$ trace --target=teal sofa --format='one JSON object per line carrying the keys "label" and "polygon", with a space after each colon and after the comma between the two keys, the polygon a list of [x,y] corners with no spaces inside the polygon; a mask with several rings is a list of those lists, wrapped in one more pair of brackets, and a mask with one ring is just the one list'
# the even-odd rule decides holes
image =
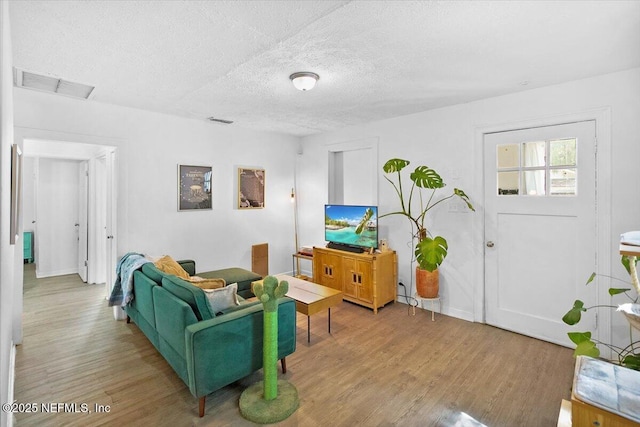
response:
{"label": "teal sofa", "polygon": [[[128,323],[132,320],[147,337],[178,375],[188,386],[190,391],[199,401],[199,417],[204,416],[205,400],[207,395],[262,368],[263,328],[263,305],[258,301],[249,302],[244,299],[251,296],[250,283],[261,278],[254,273],[237,268],[197,274],[202,277],[223,278],[228,283],[242,283],[243,293],[240,305],[219,313],[212,313],[204,292],[199,288],[175,276],[164,273],[155,267],[153,263],[147,263],[133,274],[133,300],[125,308]],[[294,300],[285,297],[279,300],[278,319],[278,357],[281,361],[283,373],[286,373],[286,357],[296,350],[296,313]],[[195,275],[195,262],[191,260],[178,261],[190,275]]]}

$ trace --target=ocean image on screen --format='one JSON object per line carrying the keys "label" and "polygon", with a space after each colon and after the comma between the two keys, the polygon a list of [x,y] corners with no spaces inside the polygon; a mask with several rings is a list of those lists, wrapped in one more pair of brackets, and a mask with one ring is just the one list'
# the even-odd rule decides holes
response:
{"label": "ocean image on screen", "polygon": [[[365,247],[370,247],[377,248],[377,242],[378,238],[377,229],[377,207],[373,206],[356,206],[334,205],[325,205],[325,240],[332,242]],[[371,210],[372,215],[365,223],[360,234],[356,233],[357,228],[367,214],[367,210]]]}

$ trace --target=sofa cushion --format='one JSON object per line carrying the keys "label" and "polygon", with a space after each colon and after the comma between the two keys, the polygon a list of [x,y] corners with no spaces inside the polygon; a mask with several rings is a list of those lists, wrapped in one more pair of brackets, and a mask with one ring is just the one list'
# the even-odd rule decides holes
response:
{"label": "sofa cushion", "polygon": [[164,273],[171,274],[184,279],[188,279],[189,275],[179,263],[169,256],[166,255],[154,262],[155,266]]}
{"label": "sofa cushion", "polygon": [[218,270],[198,273],[198,276],[206,278],[222,278],[226,280],[226,283],[238,283],[238,294],[246,299],[254,296],[251,290],[251,283],[263,278],[257,274],[242,268],[234,267]]}
{"label": "sofa cushion", "polygon": [[192,309],[195,315],[198,320],[206,320],[214,318],[216,314],[211,311],[208,302],[203,290],[175,276],[167,275],[162,280],[162,285],[165,289],[191,306]]}
{"label": "sofa cushion", "polygon": [[187,281],[192,284],[202,289],[216,289],[225,287],[226,283],[225,279],[219,278],[205,278],[197,276],[191,276]]}
{"label": "sofa cushion", "polygon": [[147,263],[142,266],[141,270],[145,275],[158,284],[161,285],[162,279],[166,274],[161,271],[152,263]]}
{"label": "sofa cushion", "polygon": [[[159,285],[162,285],[162,279],[169,273],[166,273],[157,268],[152,262],[148,262],[142,266],[141,271],[147,276]],[[177,261],[184,270],[190,275],[195,272],[195,265],[194,261],[190,260],[180,260]]]}
{"label": "sofa cushion", "polygon": [[240,305],[237,294],[237,283],[233,283],[225,287],[216,289],[204,289],[204,293],[207,298],[211,311],[216,314],[220,313],[232,307]]}

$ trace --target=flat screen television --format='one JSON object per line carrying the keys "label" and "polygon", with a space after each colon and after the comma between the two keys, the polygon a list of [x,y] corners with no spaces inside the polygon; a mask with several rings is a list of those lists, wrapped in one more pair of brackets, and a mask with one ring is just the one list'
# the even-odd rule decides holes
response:
{"label": "flat screen television", "polygon": [[327,204],[325,207],[325,240],[329,242],[329,247],[346,250],[354,249],[361,252],[365,249],[374,248],[378,248],[378,217],[377,206]]}

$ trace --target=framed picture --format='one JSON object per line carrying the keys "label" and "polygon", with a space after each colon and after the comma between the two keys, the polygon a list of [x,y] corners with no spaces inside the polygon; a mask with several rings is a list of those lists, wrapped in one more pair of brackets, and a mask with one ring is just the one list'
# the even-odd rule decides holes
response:
{"label": "framed picture", "polygon": [[11,200],[10,223],[10,244],[14,245],[19,238],[18,223],[20,216],[20,204],[21,182],[22,153],[18,145],[14,144],[11,147]]}
{"label": "framed picture", "polygon": [[212,183],[212,167],[206,166],[178,165],[178,211],[200,210],[205,209],[212,209],[211,197]]}
{"label": "framed picture", "polygon": [[238,168],[238,209],[260,209],[265,207],[265,169],[260,169]]}

